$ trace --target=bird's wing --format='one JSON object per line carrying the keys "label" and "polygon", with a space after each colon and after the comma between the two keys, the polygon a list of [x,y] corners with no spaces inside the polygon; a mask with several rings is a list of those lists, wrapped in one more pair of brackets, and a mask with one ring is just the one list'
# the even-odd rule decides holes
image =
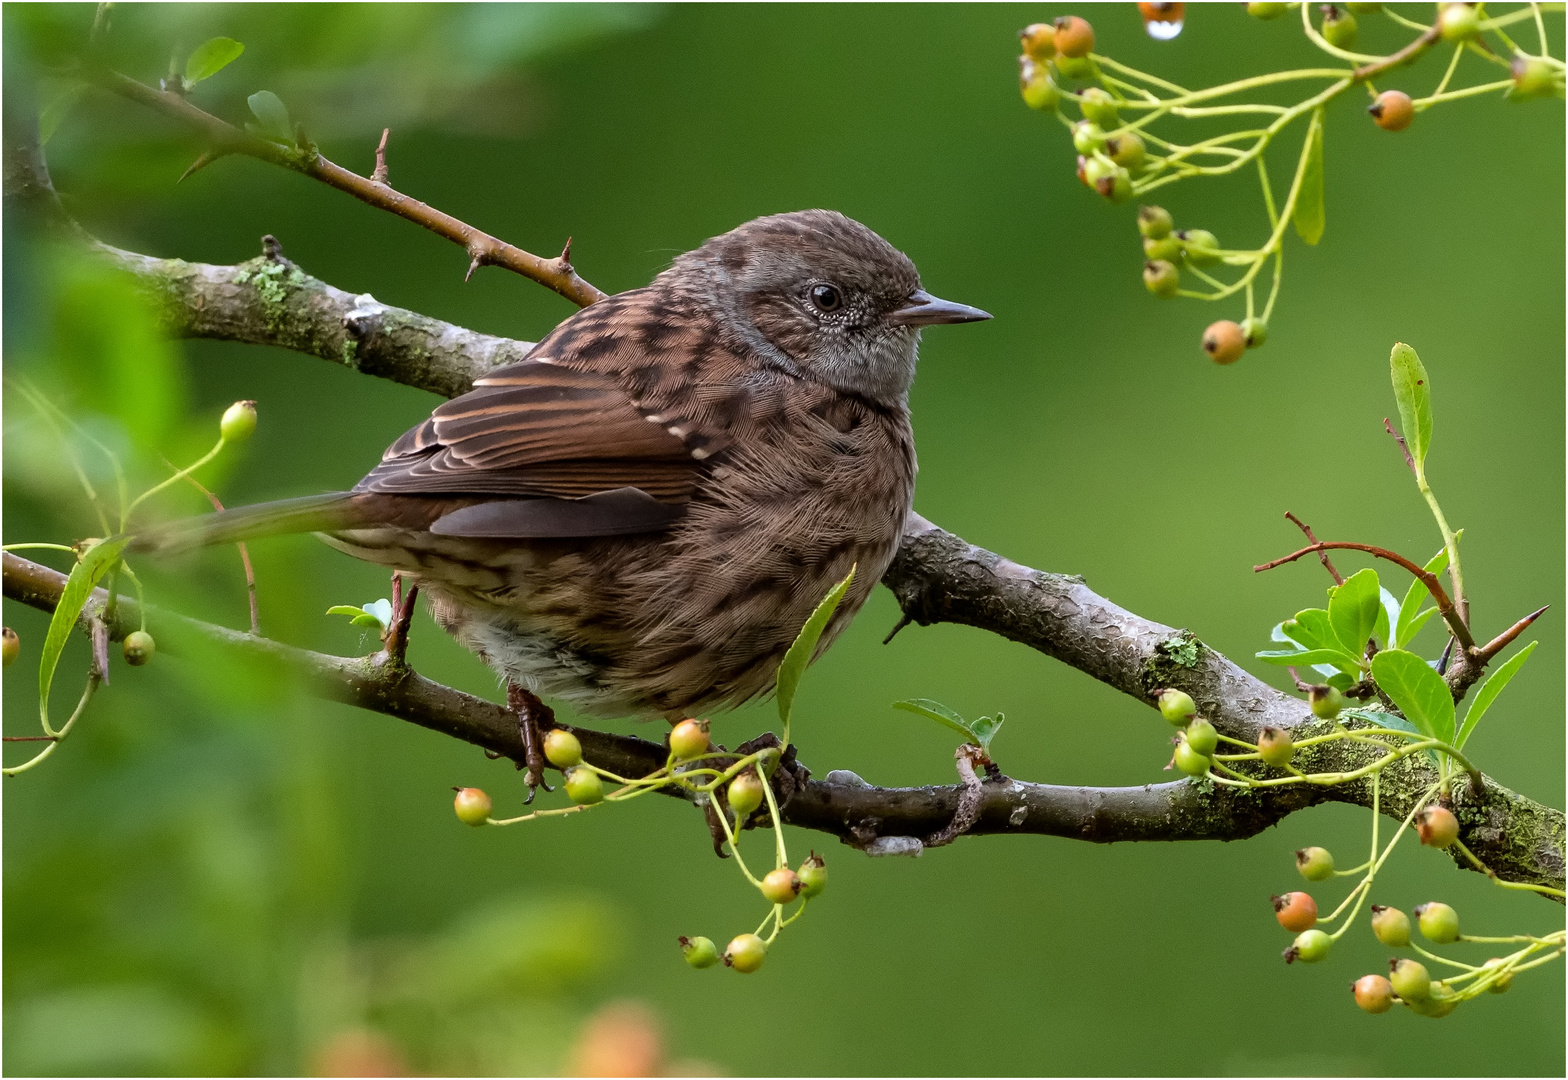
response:
{"label": "bird's wing", "polygon": [[705,468],[703,462],[726,438],[712,425],[675,421],[657,409],[665,395],[639,393],[638,371],[655,371],[654,382],[678,363],[684,341],[678,333],[653,341],[613,329],[637,325],[646,298],[624,293],[577,314],[535,347],[530,359],[503,367],[476,381],[473,391],[438,407],[429,419],[404,434],[354,490],[379,494],[453,497],[455,509],[430,527],[433,532],[450,535],[513,537],[618,535],[665,528],[678,519]]}

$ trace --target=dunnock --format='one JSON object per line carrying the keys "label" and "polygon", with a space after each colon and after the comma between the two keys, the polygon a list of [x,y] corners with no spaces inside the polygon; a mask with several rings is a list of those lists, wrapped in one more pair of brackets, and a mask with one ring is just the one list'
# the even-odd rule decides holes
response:
{"label": "dunnock", "polygon": [[565,320],[521,362],[496,369],[399,439],[352,492],[239,508],[153,532],[141,546],[154,548],[223,542],[266,533],[314,530],[345,553],[405,572],[424,590],[437,621],[507,680],[524,731],[531,787],[541,777],[535,723],[549,718],[535,694],[559,697],[592,714],[681,716],[742,703],[766,691],[797,631],[830,587],[857,566],[855,580],[820,640],[819,656],[857,611],[892,559],[912,500],[916,462],[908,405],[921,326],[989,319],[985,312],[926,294],[912,262],[870,229],[833,211],[813,210],[758,218],[679,257],[651,285],[600,301]]}

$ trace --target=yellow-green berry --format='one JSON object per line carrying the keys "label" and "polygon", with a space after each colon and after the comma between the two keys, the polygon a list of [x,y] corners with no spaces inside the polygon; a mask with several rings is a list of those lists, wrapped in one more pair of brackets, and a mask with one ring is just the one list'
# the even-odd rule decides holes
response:
{"label": "yellow-green berry", "polygon": [[1371,905],[1371,924],[1374,935],[1378,941],[1385,945],[1398,948],[1408,946],[1410,939],[1411,925],[1409,919],[1401,909],[1379,905]]}
{"label": "yellow-green berry", "polygon": [[1051,59],[1056,55],[1055,38],[1055,29],[1052,25],[1044,23],[1036,23],[1028,26],[1019,32],[1020,39],[1024,52],[1033,59],[1043,62]]}
{"label": "yellow-green berry", "polygon": [[1201,718],[1194,718],[1187,726],[1185,730],[1185,738],[1187,743],[1200,754],[1211,757],[1217,746],[1218,737],[1216,730],[1208,720]]}
{"label": "yellow-green berry", "polygon": [[1289,3],[1277,2],[1249,2],[1246,6],[1247,12],[1250,16],[1262,20],[1272,20],[1280,17],[1288,11],[1290,7]]}
{"label": "yellow-green berry", "polygon": [[691,967],[701,969],[709,967],[719,962],[720,956],[714,943],[711,939],[701,936],[682,936],[678,939],[685,960]]}
{"label": "yellow-green berry", "polygon": [[1260,347],[1266,343],[1268,334],[1267,324],[1260,318],[1252,317],[1243,320],[1240,324],[1247,348],[1251,349]]}
{"label": "yellow-green berry", "polygon": [[1414,909],[1418,925],[1423,936],[1436,944],[1449,944],[1459,939],[1459,923],[1457,912],[1449,905],[1439,902],[1429,902]]}
{"label": "yellow-green berry", "polygon": [[801,894],[809,898],[819,896],[825,889],[827,881],[827,873],[824,859],[813,851],[802,864],[797,873],[801,883]]}
{"label": "yellow-green berry", "polygon": [[793,870],[783,867],[769,872],[762,880],[761,890],[765,898],[772,904],[786,904],[794,901],[803,889],[803,882]]}
{"label": "yellow-green berry", "polygon": [[1161,258],[1144,263],[1143,278],[1147,290],[1155,296],[1167,298],[1177,295],[1180,285],[1179,270],[1170,262]]}
{"label": "yellow-green berry", "polygon": [[1515,83],[1509,94],[1511,100],[1547,97],[1562,97],[1564,93],[1564,68],[1547,60],[1536,57],[1516,56],[1511,64],[1511,72]]}
{"label": "yellow-green berry", "polygon": [[573,802],[580,805],[589,805],[601,802],[604,797],[603,786],[599,776],[589,768],[581,765],[567,769],[565,773],[564,785],[566,793]]}
{"label": "yellow-green berry", "polygon": [[1315,882],[1325,880],[1333,876],[1335,865],[1332,854],[1326,849],[1318,846],[1314,846],[1298,850],[1295,855],[1298,872],[1307,880]]}
{"label": "yellow-green berry", "polygon": [[747,933],[735,937],[729,944],[723,956],[724,963],[740,973],[753,973],[761,967],[766,957],[767,951],[767,944],[755,934]]}
{"label": "yellow-green berry", "polygon": [[1105,153],[1120,166],[1130,171],[1137,171],[1143,167],[1146,156],[1146,150],[1142,140],[1135,132],[1125,132],[1121,134],[1107,137],[1105,145]]}
{"label": "yellow-green berry", "polygon": [[671,730],[670,737],[671,751],[678,760],[690,760],[705,754],[710,747],[709,721],[689,718],[682,721]]}
{"label": "yellow-green berry", "polygon": [[220,422],[220,433],[222,441],[226,443],[237,443],[247,439],[254,433],[257,423],[256,403],[253,399],[234,402],[224,413]]}
{"label": "yellow-green berry", "polygon": [[1257,744],[1261,759],[1266,763],[1281,768],[1289,763],[1294,753],[1294,743],[1289,733],[1278,727],[1268,726],[1260,731]]}
{"label": "yellow-green berry", "polygon": [[1196,714],[1196,705],[1193,699],[1186,693],[1176,689],[1167,688],[1159,691],[1157,701],[1160,712],[1173,725],[1184,727]]}
{"label": "yellow-green berry", "polygon": [[1345,705],[1342,693],[1333,685],[1318,684],[1308,688],[1310,711],[1317,717],[1323,719],[1332,719],[1340,713]]}
{"label": "yellow-green berry", "polygon": [[1219,244],[1215,235],[1207,229],[1180,230],[1176,235],[1182,241],[1185,257],[1195,265],[1200,266],[1209,265],[1219,260]]}
{"label": "yellow-green berry", "polygon": [[1144,253],[1148,261],[1161,261],[1173,264],[1180,260],[1182,253],[1180,242],[1170,235],[1156,239],[1148,238],[1143,240]]}
{"label": "yellow-green berry", "polygon": [[143,666],[152,659],[156,651],[156,644],[151,634],[138,629],[127,635],[123,642],[122,651],[126,663],[132,666]]}
{"label": "yellow-green berry", "polygon": [[1047,111],[1055,109],[1060,97],[1060,91],[1050,78],[1046,65],[1027,56],[1020,56],[1020,92],[1026,105],[1033,109]]}
{"label": "yellow-green berry", "polygon": [[1403,999],[1408,1002],[1424,1001],[1430,997],[1432,992],[1432,983],[1427,969],[1419,962],[1406,958],[1397,958],[1390,961],[1390,982],[1395,992]]}
{"label": "yellow-green berry", "polygon": [[1442,1018],[1453,1012],[1458,1003],[1458,998],[1455,992],[1442,982],[1432,982],[1428,998],[1408,1000],[1407,1003],[1414,1013],[1429,1018]]}
{"label": "yellow-green berry", "polygon": [[1330,45],[1342,49],[1349,49],[1355,42],[1357,34],[1357,23],[1355,17],[1347,11],[1341,11],[1333,4],[1321,5],[1322,19],[1321,34]]}
{"label": "yellow-green berry", "polygon": [[1073,125],[1071,130],[1074,148],[1080,154],[1088,156],[1103,148],[1105,140],[1104,133],[1100,126],[1089,120],[1081,120]]}
{"label": "yellow-green berry", "polygon": [[1468,3],[1445,3],[1441,7],[1438,17],[1439,32],[1443,40],[1450,43],[1458,43],[1477,36],[1479,32],[1480,16],[1476,5]]}
{"label": "yellow-green berry", "polygon": [[0,662],[5,667],[9,667],[19,657],[20,645],[19,638],[13,629],[7,626],[0,630]]}
{"label": "yellow-green berry", "polygon": [[460,822],[472,826],[483,826],[492,812],[492,801],[486,792],[477,788],[457,788],[454,800],[454,810]]}
{"label": "yellow-green berry", "polygon": [[1434,804],[1426,807],[1417,817],[1416,826],[1420,842],[1424,845],[1442,849],[1450,847],[1458,838],[1459,824],[1454,814],[1445,807]]}
{"label": "yellow-green berry", "polygon": [[1186,775],[1193,777],[1201,776],[1207,773],[1211,763],[1209,757],[1200,753],[1189,744],[1186,740],[1182,739],[1178,744],[1174,756],[1174,761],[1177,768]]}
{"label": "yellow-green berry", "polygon": [[[1505,993],[1511,986],[1514,975],[1512,971],[1507,971],[1489,984],[1487,988],[1489,993]],[[1502,966],[1503,962],[1500,958],[1491,958],[1483,965],[1483,969],[1493,969]]]}
{"label": "yellow-green berry", "polygon": [[730,782],[727,792],[728,803],[742,820],[750,816],[763,802],[763,782],[754,771],[749,770],[738,775]]}
{"label": "yellow-green berry", "polygon": [[1305,963],[1316,963],[1327,957],[1332,947],[1332,940],[1326,932],[1313,928],[1300,933],[1290,947],[1285,950],[1284,957],[1287,963],[1299,960]]}
{"label": "yellow-green berry", "polygon": [[1143,237],[1150,239],[1160,239],[1170,235],[1173,228],[1173,219],[1169,212],[1162,207],[1146,205],[1139,208],[1137,222],[1140,233]]}
{"label": "yellow-green berry", "polygon": [[583,758],[582,748],[578,738],[572,733],[562,728],[553,728],[544,735],[543,744],[543,752],[550,763],[563,770],[582,763]]}
{"label": "yellow-green berry", "polygon": [[1077,96],[1078,104],[1083,117],[1105,128],[1119,123],[1119,116],[1114,97],[1101,87],[1091,86],[1081,91]]}

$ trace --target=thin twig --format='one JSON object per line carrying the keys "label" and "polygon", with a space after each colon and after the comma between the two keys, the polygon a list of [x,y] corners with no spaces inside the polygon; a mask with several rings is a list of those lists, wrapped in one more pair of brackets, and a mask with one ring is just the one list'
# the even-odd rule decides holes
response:
{"label": "thin twig", "polygon": [[[1338,586],[1344,584],[1344,579],[1334,566],[1326,551],[1319,551],[1320,562],[1330,574]],[[1291,511],[1285,511],[1285,517],[1296,525],[1305,535],[1311,544],[1318,543],[1317,539],[1310,527],[1299,519]]]}
{"label": "thin twig", "polygon": [[383,132],[375,153],[375,166],[370,179],[373,183],[388,184],[389,175],[386,160],[386,148],[391,128],[385,128]]}
{"label": "thin twig", "polygon": [[1392,425],[1388,417],[1384,417],[1385,430],[1396,442],[1399,446],[1407,463],[1413,474],[1419,475],[1405,439]]}
{"label": "thin twig", "polygon": [[1319,542],[1280,558],[1253,567],[1254,572],[1266,571],[1296,560],[1305,555],[1329,549],[1359,550],[1400,565],[1420,580],[1434,598],[1440,614],[1448,624],[1468,655],[1476,646],[1469,629],[1457,613],[1452,602],[1436,576],[1397,553],[1376,546],[1350,542]]}

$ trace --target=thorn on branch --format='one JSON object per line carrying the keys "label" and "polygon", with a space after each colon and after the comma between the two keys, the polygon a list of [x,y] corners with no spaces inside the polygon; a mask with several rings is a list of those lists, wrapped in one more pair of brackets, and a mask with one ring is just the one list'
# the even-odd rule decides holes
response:
{"label": "thorn on branch", "polygon": [[386,160],[386,149],[389,136],[390,128],[385,128],[382,134],[375,153],[375,166],[371,176],[372,183],[389,184],[389,175]]}
{"label": "thorn on branch", "polygon": [[573,238],[569,237],[565,244],[561,254],[556,261],[559,271],[564,274],[568,274],[573,272],[573,268],[570,260]]}
{"label": "thorn on branch", "polygon": [[199,171],[227,154],[227,151],[209,150],[202,153],[181,175],[175,183],[179,184]]}
{"label": "thorn on branch", "polygon": [[1483,664],[1489,661],[1516,638],[1538,618],[1548,610],[1549,604],[1524,617],[1477,651],[1476,659]]}
{"label": "thorn on branch", "polygon": [[[1325,549],[1318,552],[1322,564],[1332,577],[1338,586],[1344,584],[1344,579],[1334,566]],[[1296,525],[1305,535],[1311,544],[1316,544],[1318,541],[1311,528],[1299,519],[1291,511],[1285,511],[1285,517]]]}
{"label": "thorn on branch", "polygon": [[473,255],[472,260],[464,278],[465,284],[469,281],[477,269],[482,265],[484,261],[480,255]]}
{"label": "thorn on branch", "polygon": [[882,641],[883,646],[889,644],[899,632],[913,622],[913,617],[906,613],[899,620]]}
{"label": "thorn on branch", "polygon": [[1392,438],[1398,443],[1408,466],[1414,475],[1417,470],[1412,456],[1409,451],[1405,438],[1393,428],[1389,419],[1385,416],[1384,421],[1385,429]]}

